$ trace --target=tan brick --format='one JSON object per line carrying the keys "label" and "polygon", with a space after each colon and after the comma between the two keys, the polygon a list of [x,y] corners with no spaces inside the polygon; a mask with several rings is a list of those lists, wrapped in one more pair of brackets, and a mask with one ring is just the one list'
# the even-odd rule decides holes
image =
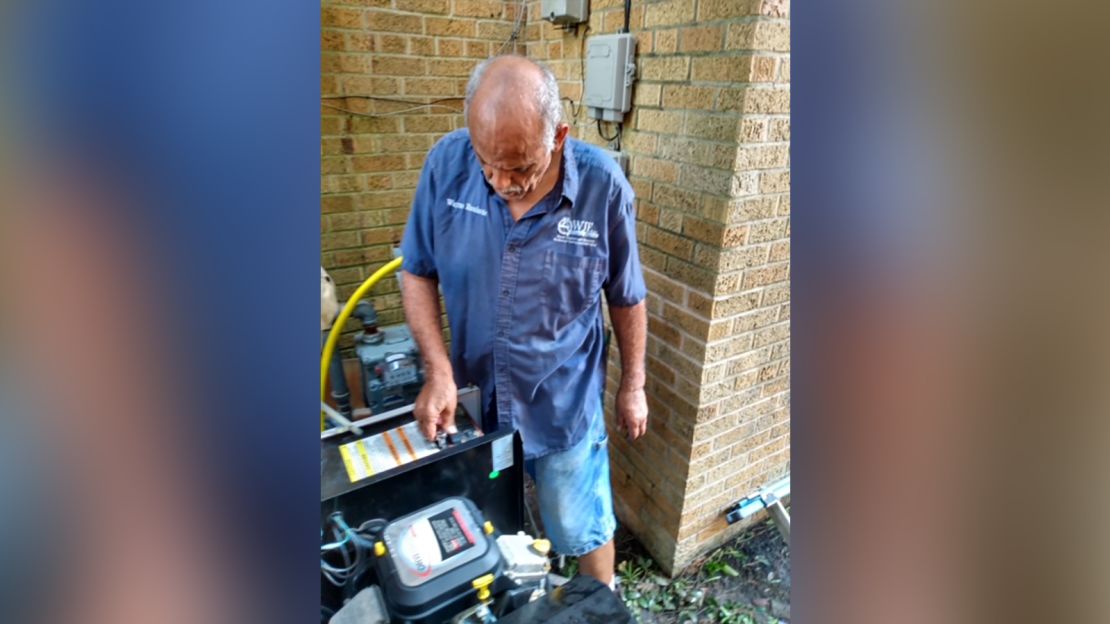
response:
{"label": "tan brick", "polygon": [[785,52],[790,51],[790,28],[788,22],[756,21],[752,45],[752,49]]}
{"label": "tan brick", "polygon": [[697,17],[698,21],[704,21],[733,18],[756,14],[759,6],[759,0],[700,0]]}
{"label": "tan brick", "polygon": [[326,195],[321,197],[321,211],[324,213],[329,213],[348,212],[353,210],[353,196],[349,195]]}
{"label": "tan brick", "polygon": [[321,8],[321,26],[324,28],[332,27],[337,28],[358,29],[363,28],[363,14],[362,10],[333,7]]}
{"label": "tan brick", "polygon": [[789,331],[790,327],[788,323],[783,323],[760,330],[755,333],[752,344],[756,347],[760,347],[789,338]]}
{"label": "tan brick", "polygon": [[423,34],[424,28],[423,18],[420,16],[399,14],[392,11],[368,11],[367,16],[367,22],[369,30],[390,33],[406,33]]}
{"label": "tan brick", "polygon": [[458,37],[474,37],[476,32],[476,22],[472,20],[431,17],[427,17],[425,23],[425,31],[427,35]]}
{"label": "tan brick", "polygon": [[752,61],[752,56],[733,56],[721,57],[714,56],[693,58],[692,64],[691,79],[695,81],[720,82],[736,83],[746,80],[750,72]]}
{"label": "tan brick", "polygon": [[669,84],[662,87],[662,107],[669,109],[713,109],[719,89],[707,87],[697,87],[685,85],[675,85]]}
{"label": "tan brick", "polygon": [[484,59],[488,57],[492,54],[491,50],[490,43],[482,41],[466,41],[465,46],[465,56],[469,58],[480,59]]}
{"label": "tan brick", "polygon": [[733,174],[729,171],[688,164],[684,164],[681,168],[680,186],[687,188],[697,189],[707,194],[714,194],[729,197]]}
{"label": "tan brick", "polygon": [[353,135],[361,134],[380,133],[395,133],[400,131],[400,126],[398,118],[394,117],[356,117],[349,119],[348,125],[348,132]]}
{"label": "tan brick", "polygon": [[777,211],[778,216],[790,216],[790,210],[791,200],[789,195],[785,195],[780,198],[779,206],[778,213]]}
{"label": "tan brick", "polygon": [[381,56],[374,58],[372,66],[374,74],[383,75],[406,76],[423,76],[426,72],[426,62],[422,59],[418,58],[398,57],[390,57]]}
{"label": "tan brick", "polygon": [[766,193],[774,193],[789,192],[790,188],[790,173],[788,169],[784,171],[766,171],[761,174],[760,183],[760,191]]}
{"label": "tan brick", "polygon": [[656,227],[645,225],[646,231],[646,235],[641,242],[674,256],[685,259],[689,259],[693,251],[693,243],[679,236],[674,235]]}
{"label": "tan brick", "polygon": [[758,56],[753,59],[750,76],[750,82],[770,82],[776,79],[777,73],[776,62],[774,58],[768,57]]}
{"label": "tan brick", "polygon": [[697,113],[691,112],[687,113],[686,134],[693,137],[722,141],[731,141],[735,140],[739,121],[735,115],[721,115],[706,113]]}
{"label": "tan brick", "polygon": [[668,111],[660,111],[644,109],[636,113],[636,128],[641,131],[647,131],[661,133],[678,134],[682,133],[684,121],[684,113]]}
{"label": "tan brick", "polygon": [[705,27],[681,28],[679,50],[683,52],[698,52],[717,51],[722,49],[724,37],[724,28],[720,26],[709,26]]}
{"label": "tan brick", "polygon": [[790,119],[772,119],[769,123],[769,140],[775,142],[786,141],[790,140]]}
{"label": "tan brick", "polygon": [[428,76],[439,77],[469,77],[474,67],[474,61],[462,59],[458,60],[435,59],[427,62],[427,70]]}
{"label": "tan brick", "polygon": [[684,136],[662,136],[658,138],[656,152],[659,157],[684,162],[695,162],[695,152],[700,144]]}
{"label": "tan brick", "polygon": [[633,175],[639,175],[670,183],[675,183],[678,179],[678,166],[672,162],[651,158],[633,158],[631,167]]}
{"label": "tan brick", "polygon": [[428,13],[445,14],[448,12],[449,4],[448,0],[395,0],[395,8],[399,11],[418,13]]}
{"label": "tan brick", "polygon": [[759,12],[764,15],[772,17],[789,17],[790,13],[790,0],[762,0],[759,3]]}
{"label": "tan brick", "polygon": [[673,54],[677,51],[678,33],[678,29],[671,29],[656,31],[653,36],[653,54]]}
{"label": "tan brick", "polygon": [[702,200],[702,196],[695,192],[664,184],[655,184],[652,199],[653,203],[664,208],[674,208],[692,214],[698,214],[699,206]]}
{"label": "tan brick", "polygon": [[707,290],[711,288],[714,282],[713,273],[705,268],[685,261],[677,257],[672,256],[667,258],[666,263],[666,274],[695,288],[703,290]]}
{"label": "tan brick", "polygon": [[322,50],[342,51],[347,49],[343,31],[321,30],[321,46]]}
{"label": "tan brick", "polygon": [[458,84],[455,80],[439,78],[406,78],[404,81],[404,91],[406,95],[424,95],[449,96],[458,94]]}
{"label": "tan brick", "polygon": [[788,161],[789,149],[787,145],[760,145],[758,146],[744,146],[737,151],[736,168],[741,170],[754,169],[764,169],[785,167]]}
{"label": "tan brick", "polygon": [[399,35],[383,34],[374,35],[378,51],[391,54],[403,54],[407,53],[407,37]]}
{"label": "tan brick", "polygon": [[723,251],[721,255],[720,268],[721,272],[726,272],[734,270],[752,268],[766,263],[766,258],[770,247],[764,244],[759,246],[754,246],[744,247],[732,250]]}
{"label": "tan brick", "polygon": [[691,239],[715,245],[720,245],[723,233],[723,225],[688,215],[683,218],[683,235]]}
{"label": "tan brick", "polygon": [[765,141],[768,125],[767,121],[762,119],[744,119],[740,125],[739,137],[741,143],[755,143]]}
{"label": "tan brick", "polygon": [[374,37],[371,33],[361,32],[348,32],[345,37],[346,43],[346,49],[353,52],[357,51],[364,52],[375,51],[377,48]]}
{"label": "tan brick", "polygon": [[668,0],[657,4],[647,5],[644,17],[644,27],[649,28],[693,22],[695,16],[694,3],[689,0]]}
{"label": "tan brick", "polygon": [[686,80],[689,74],[690,59],[679,57],[655,58],[648,57],[640,60],[643,80],[682,82]]}
{"label": "tan brick", "polygon": [[435,55],[435,38],[431,37],[420,37],[414,36],[409,38],[408,43],[408,54],[416,55],[426,57]]}
{"label": "tan brick", "polygon": [[725,229],[722,239],[722,247],[730,248],[745,245],[748,241],[748,232],[749,230],[747,226],[732,226]]}
{"label": "tan brick", "polygon": [[638,82],[634,88],[633,99],[634,106],[650,106],[655,107],[660,105],[661,97],[661,85],[655,84],[649,84]]}
{"label": "tan brick", "polygon": [[790,71],[791,59],[787,57],[782,59],[779,64],[780,67],[778,76],[778,80],[781,82],[790,83]]}
{"label": "tan brick", "polygon": [[[785,281],[789,279],[789,263],[784,263],[771,267],[766,267],[754,269],[745,272],[743,288],[755,288],[774,283]],[[777,311],[772,310],[773,316],[777,316]]]}
{"label": "tan brick", "polygon": [[327,96],[328,95],[336,95],[340,92],[339,80],[334,76],[321,75],[321,95]]}
{"label": "tan brick", "polygon": [[374,155],[370,156],[360,156],[352,158],[354,171],[359,172],[367,172],[390,171],[399,170],[405,168],[405,161],[403,157],[398,155]]}
{"label": "tan brick", "polygon": [[427,115],[417,116],[404,116],[404,131],[407,133],[444,133],[449,132],[452,128],[452,122],[449,116],[443,115]]}
{"label": "tan brick", "polygon": [[499,22],[482,21],[477,23],[477,37],[481,39],[500,41],[508,40],[511,34],[513,25],[508,22]]}
{"label": "tan brick", "polygon": [[768,260],[771,262],[775,262],[789,259],[790,255],[790,240],[780,241],[772,244]]}
{"label": "tan brick", "polygon": [[338,232],[321,235],[321,250],[332,250],[355,247],[359,244],[359,236],[357,232]]}
{"label": "tan brick", "polygon": [[728,223],[736,223],[769,218],[775,216],[777,205],[775,198],[757,198],[753,199],[738,200],[731,203],[729,208],[728,217]]}

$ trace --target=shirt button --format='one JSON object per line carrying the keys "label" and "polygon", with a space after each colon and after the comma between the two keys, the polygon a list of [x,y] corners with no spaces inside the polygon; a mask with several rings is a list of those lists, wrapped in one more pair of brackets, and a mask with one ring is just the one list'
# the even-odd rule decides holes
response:
{"label": "shirt button", "polygon": [[509,290],[507,289],[502,289],[501,294],[504,296],[508,296],[509,294]]}
{"label": "shirt button", "polygon": [[506,331],[502,329],[498,331],[498,336],[501,337],[505,337],[506,333]]}
{"label": "shirt button", "polygon": [[518,248],[516,244],[510,244],[506,250],[510,253],[516,253]]}

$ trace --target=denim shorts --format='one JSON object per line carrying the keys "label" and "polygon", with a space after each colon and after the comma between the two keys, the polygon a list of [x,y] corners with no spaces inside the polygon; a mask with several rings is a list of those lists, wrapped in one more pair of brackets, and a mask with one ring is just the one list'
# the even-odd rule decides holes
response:
{"label": "denim shorts", "polygon": [[543,456],[529,463],[529,473],[535,478],[541,517],[547,536],[556,552],[564,555],[579,556],[592,552],[612,539],[617,525],[613,510],[608,451],[608,437],[603,416],[598,414],[590,430],[578,444],[566,450]]}

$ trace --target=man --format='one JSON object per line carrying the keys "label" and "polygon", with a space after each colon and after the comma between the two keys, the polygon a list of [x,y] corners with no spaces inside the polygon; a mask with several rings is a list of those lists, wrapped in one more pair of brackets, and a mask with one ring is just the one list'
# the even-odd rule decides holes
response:
{"label": "man", "polygon": [[[615,406],[619,425],[633,441],[645,432],[647,423],[644,360],[646,336],[645,290],[636,245],[632,190],[613,160],[596,147],[568,138],[569,126],[562,122],[558,86],[550,70],[519,56],[500,56],[477,65],[467,87],[465,113],[468,128],[450,133],[434,146],[426,160],[403,241],[403,301],[406,317],[425,361],[427,381],[415,404],[415,416],[429,440],[440,430],[453,431],[458,384],[476,383],[482,390],[484,428],[513,427],[519,431],[536,481],[541,517],[556,552],[579,557],[579,570],[613,586],[615,528],[602,401],[604,382],[604,334],[600,300],[604,291],[621,354],[622,376]],[[449,359],[442,339],[437,285],[441,286],[451,330],[452,353]]]}

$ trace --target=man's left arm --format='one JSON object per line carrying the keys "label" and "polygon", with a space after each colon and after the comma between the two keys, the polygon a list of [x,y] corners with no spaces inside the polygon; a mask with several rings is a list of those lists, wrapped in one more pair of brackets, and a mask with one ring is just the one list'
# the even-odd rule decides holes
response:
{"label": "man's left arm", "polygon": [[630,440],[635,440],[646,432],[648,412],[644,386],[646,379],[645,362],[647,318],[645,301],[641,301],[635,305],[624,307],[609,305],[610,317],[619,348],[621,361],[621,378],[616,400],[616,412],[619,426]]}
{"label": "man's left arm", "polygon": [[608,232],[609,254],[609,273],[605,286],[606,298],[621,357],[621,378],[615,405],[618,424],[631,441],[643,435],[647,428],[648,411],[645,393],[645,361],[647,326],[646,300],[647,293],[639,257],[636,238],[636,221],[632,188],[624,180],[614,188],[610,206],[611,213]]}

